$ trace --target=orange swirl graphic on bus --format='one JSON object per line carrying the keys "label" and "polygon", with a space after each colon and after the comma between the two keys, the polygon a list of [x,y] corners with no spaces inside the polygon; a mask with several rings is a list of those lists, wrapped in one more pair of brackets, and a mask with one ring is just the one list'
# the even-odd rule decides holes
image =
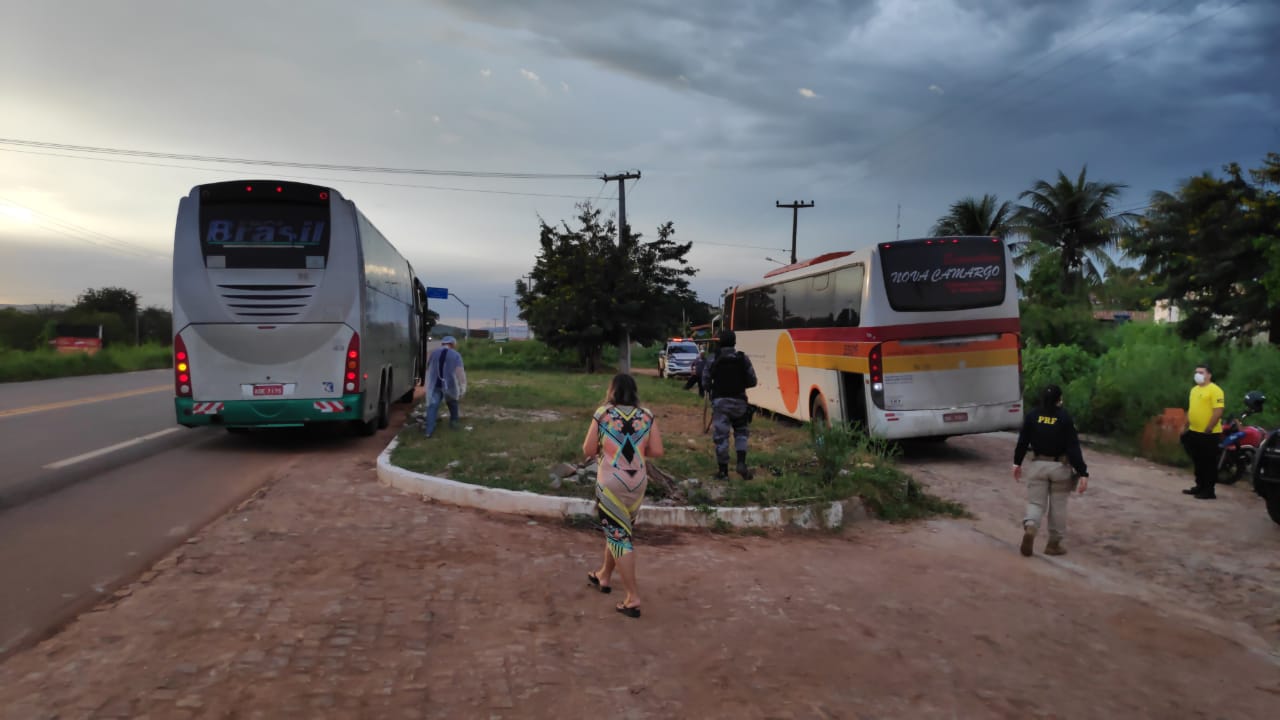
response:
{"label": "orange swirl graphic on bus", "polygon": [[776,364],[779,390],[784,404],[788,412],[796,412],[799,399],[799,386],[798,357],[795,346],[789,332],[783,332],[779,334],[776,350]]}

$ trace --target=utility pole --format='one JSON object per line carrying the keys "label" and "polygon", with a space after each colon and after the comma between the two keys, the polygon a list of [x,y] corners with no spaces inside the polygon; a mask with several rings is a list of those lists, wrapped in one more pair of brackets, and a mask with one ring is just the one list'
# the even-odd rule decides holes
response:
{"label": "utility pole", "polygon": [[612,175],[602,175],[601,180],[605,182],[617,181],[619,184],[618,198],[619,202],[619,234],[620,240],[626,240],[629,236],[629,229],[626,220],[625,185],[625,180],[637,180],[641,178],[641,174],[639,170],[628,173],[623,173]]}
{"label": "utility pole", "polygon": [[[629,228],[626,220],[625,185],[625,180],[638,180],[641,176],[640,170],[632,172],[601,176],[601,180],[605,182],[617,181],[619,185],[618,199],[619,203],[619,239],[621,244],[629,239]],[[629,329],[624,327],[624,338],[619,347],[619,371],[625,373],[631,372],[630,342]]]}
{"label": "utility pole", "polygon": [[797,263],[796,242],[799,209],[814,207],[815,202],[811,201],[806,203],[801,201],[795,201],[789,204],[782,204],[776,200],[776,208],[788,208],[793,209],[793,221],[791,251],[791,264]]}
{"label": "utility pole", "polygon": [[507,324],[507,300],[510,295],[502,295],[503,303],[503,327],[504,331],[508,329]]}

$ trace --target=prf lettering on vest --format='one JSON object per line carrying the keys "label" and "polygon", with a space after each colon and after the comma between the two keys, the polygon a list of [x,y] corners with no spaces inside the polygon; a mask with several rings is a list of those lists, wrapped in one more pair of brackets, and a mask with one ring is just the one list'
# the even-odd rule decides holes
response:
{"label": "prf lettering on vest", "polygon": [[1038,419],[1039,424],[1051,425],[1055,425],[1058,417],[1050,416],[1046,416],[1040,415]]}

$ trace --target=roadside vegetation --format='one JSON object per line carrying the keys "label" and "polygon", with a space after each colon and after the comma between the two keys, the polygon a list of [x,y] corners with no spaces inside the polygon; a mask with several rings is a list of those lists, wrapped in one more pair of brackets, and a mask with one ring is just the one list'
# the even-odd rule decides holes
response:
{"label": "roadside vegetation", "polygon": [[[701,399],[680,382],[641,375],[637,377],[642,403],[657,415],[667,454],[654,464],[673,479],[681,494],[679,503],[697,506],[806,505],[862,496],[876,515],[894,521],[940,514],[964,515],[963,507],[935,497],[894,465],[891,448],[843,425],[817,430],[786,420],[757,416],[753,424],[749,462],[756,474],[749,482],[734,476],[727,484],[713,481],[716,466]],[[581,444],[592,414],[602,400],[611,375],[571,373],[552,370],[482,370],[488,350],[467,353],[471,384],[463,402],[464,430],[439,432],[430,440],[423,439],[419,424],[408,425],[391,460],[406,469],[486,486],[579,497],[593,497],[594,475],[554,482],[550,469],[559,463],[581,464]],[[668,494],[663,483],[650,481],[649,502],[661,502]],[[541,345],[532,340],[518,345]]]}
{"label": "roadside vegetation", "polygon": [[1081,431],[1102,436],[1118,448],[1143,453],[1150,459],[1171,464],[1185,464],[1185,454],[1175,440],[1143,447],[1144,427],[1167,408],[1185,408],[1195,365],[1208,362],[1215,383],[1222,387],[1226,397],[1226,416],[1237,415],[1243,410],[1243,394],[1252,390],[1262,390],[1270,400],[1265,413],[1250,416],[1246,422],[1270,429],[1280,426],[1280,348],[1267,344],[1224,343],[1208,335],[1193,341],[1181,338],[1172,326],[1149,324],[1129,324],[1115,329],[1096,327],[1088,343],[1098,345],[1098,352],[1090,352],[1077,344],[1031,346],[1024,353],[1024,392],[1030,405],[1039,389],[1053,382],[1064,389],[1064,401]]}
{"label": "roadside vegetation", "polygon": [[[85,290],[71,306],[38,306],[25,309],[0,308],[0,383],[93,374],[103,374],[169,367],[172,320],[170,311],[156,307],[140,307],[137,293],[117,286]],[[79,353],[56,353],[51,346],[57,338],[101,338],[105,349],[91,356]]]}
{"label": "roadside vegetation", "polygon": [[0,349],[0,382],[14,382],[84,375],[118,373],[171,367],[171,353],[169,347],[156,344],[110,347],[92,355],[80,353],[60,353],[50,350],[21,351]]}

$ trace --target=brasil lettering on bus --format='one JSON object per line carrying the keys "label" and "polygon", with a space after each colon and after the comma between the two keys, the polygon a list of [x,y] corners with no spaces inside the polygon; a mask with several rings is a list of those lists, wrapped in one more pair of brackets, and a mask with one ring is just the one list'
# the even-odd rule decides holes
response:
{"label": "brasil lettering on bus", "polygon": [[315,246],[320,245],[323,237],[326,223],[322,221],[304,221],[297,223],[280,220],[215,220],[208,220],[205,241],[208,245],[290,245]]}

